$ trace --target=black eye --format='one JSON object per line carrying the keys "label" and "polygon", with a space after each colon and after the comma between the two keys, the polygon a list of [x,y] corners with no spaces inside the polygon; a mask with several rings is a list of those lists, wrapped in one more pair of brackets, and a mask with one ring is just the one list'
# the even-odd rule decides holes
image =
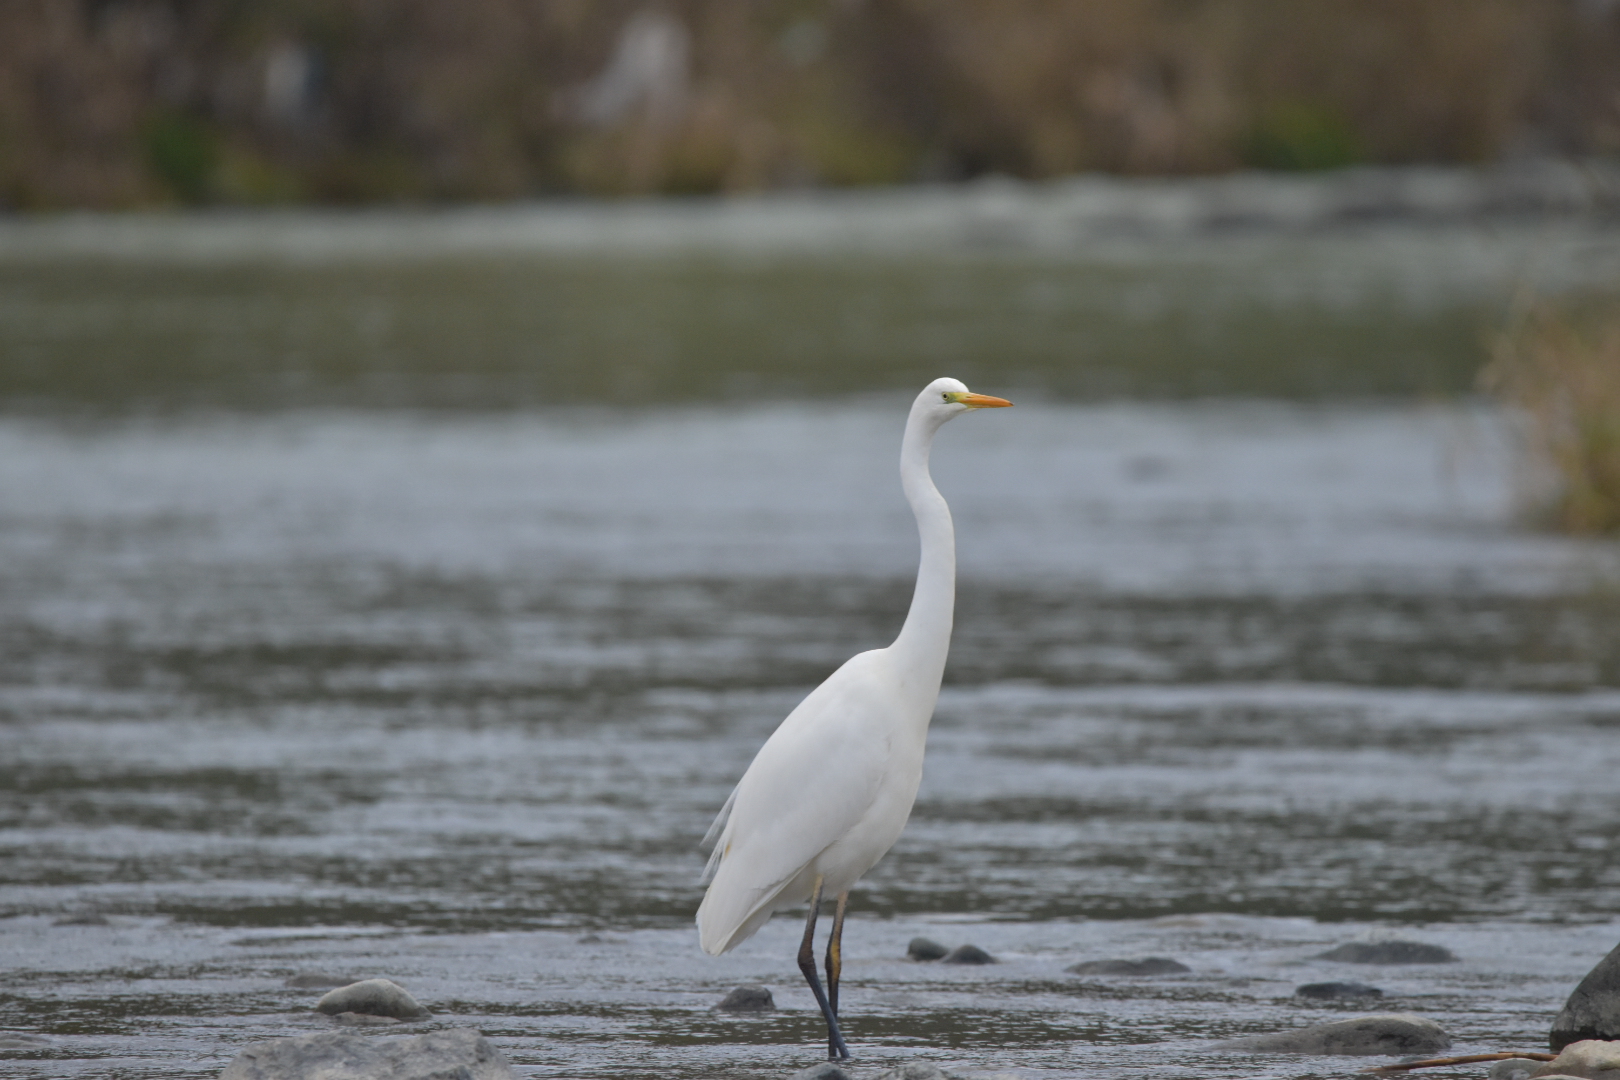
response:
{"label": "black eye", "polygon": [[942,401],[948,403],[950,402],[951,398],[949,393],[942,393]]}

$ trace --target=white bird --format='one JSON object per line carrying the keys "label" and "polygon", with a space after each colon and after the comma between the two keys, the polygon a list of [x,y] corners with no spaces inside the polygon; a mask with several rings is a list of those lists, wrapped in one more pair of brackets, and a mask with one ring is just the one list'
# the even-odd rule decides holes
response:
{"label": "white bird", "polygon": [[[704,879],[711,881],[696,916],[702,948],[711,955],[724,954],[755,933],[774,912],[810,901],[798,963],[828,1023],[829,1058],[850,1056],[837,1022],[841,933],[850,887],[885,854],[903,831],[920,784],[927,732],[938,697],[952,630],[955,582],[955,539],[949,507],[930,477],[928,459],[934,436],[945,422],[970,410],[1011,405],[1004,399],[972,393],[958,380],[943,378],[930,383],[912,404],[902,441],[900,471],[903,489],[918,522],[921,554],[913,600],[900,633],[891,646],[854,655],[803,700],[766,741],[721,810],[704,842],[715,844]],[[826,951],[827,993],[817,977],[812,939],[823,894],[836,896],[834,920]]]}

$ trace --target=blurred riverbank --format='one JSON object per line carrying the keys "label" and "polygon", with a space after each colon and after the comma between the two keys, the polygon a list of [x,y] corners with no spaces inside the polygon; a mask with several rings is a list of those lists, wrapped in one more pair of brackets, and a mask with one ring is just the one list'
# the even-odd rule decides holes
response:
{"label": "blurred riverbank", "polygon": [[53,216],[0,220],[0,405],[11,411],[146,412],[195,407],[505,408],[552,403],[634,405],[687,401],[857,394],[922,383],[943,371],[1010,392],[1063,399],[1230,396],[1300,398],[1450,396],[1471,391],[1488,335],[1519,296],[1600,290],[1620,280],[1619,181],[1613,171],[1550,165],[1516,170],[1357,170],[1308,178],[1259,175],[1176,181],[1072,180],[731,199],[544,203],[425,212],[393,210]]}

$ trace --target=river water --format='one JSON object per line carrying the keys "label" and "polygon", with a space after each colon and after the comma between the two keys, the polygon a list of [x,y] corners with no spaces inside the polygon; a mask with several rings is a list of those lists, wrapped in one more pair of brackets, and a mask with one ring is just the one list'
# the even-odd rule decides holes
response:
{"label": "river water", "polygon": [[[805,691],[851,653],[888,642],[908,602],[916,539],[894,467],[914,375],[960,373],[982,392],[1028,393],[1016,409],[962,417],[941,434],[933,470],[957,517],[961,577],[957,632],[916,811],[898,846],[856,889],[846,936],[845,1029],[865,1069],[915,1059],[1037,1076],[1222,1077],[1349,1075],[1361,1062],[1230,1053],[1213,1042],[1354,1013],[1293,998],[1299,983],[1354,978],[1447,1028],[1458,1051],[1543,1048],[1550,1019],[1578,978],[1620,938],[1620,558],[1612,544],[1547,537],[1523,525],[1512,420],[1458,393],[1492,287],[1465,251],[1510,249],[1521,233],[1406,232],[1394,238],[1456,272],[1419,301],[1376,290],[1304,314],[1284,304],[1261,326],[1189,321],[1155,353],[1161,376],[1065,354],[1066,296],[1101,313],[1157,279],[1170,322],[1203,303],[1180,254],[1136,252],[1137,269],[1001,251],[906,264],[926,298],[887,321],[870,263],[567,255],[290,261],[251,251],[216,261],[32,249],[0,259],[6,409],[0,423],[0,705],[3,734],[0,1071],[17,1076],[213,1077],[247,1041],[327,1028],[287,977],[309,971],[398,979],[446,1026],[480,1027],[527,1077],[781,1077],[820,1058],[820,1020],[792,962],[800,921],[784,914],[724,959],[696,948],[700,836],[759,743]],[[797,314],[811,345],[775,339],[808,273],[860,338],[858,312],[901,345],[893,364],[832,356],[815,312]],[[431,360],[469,310],[490,316],[496,351],[539,323],[562,328],[535,360]],[[1370,968],[1311,959],[1336,944],[1385,936],[1447,945],[1459,963]],[[685,297],[709,303],[645,379],[614,371],[607,341],[657,342]],[[1076,960],[1176,956],[1191,973],[1153,980],[1068,974]],[[903,958],[916,934],[984,947],[1001,961],[985,967],[922,965]],[[1372,256],[1360,235],[1276,240],[1307,267]],[[1349,326],[1366,363],[1353,371],[1282,342]],[[779,1009],[757,1017],[712,1012],[728,988],[767,984]],[[1379,353],[1397,309],[1427,368]],[[970,339],[931,336],[926,311],[953,296]],[[993,297],[1012,280],[1038,317],[995,323]],[[1134,386],[1135,400],[1075,396],[1092,377]],[[1232,258],[1262,264],[1266,241],[1238,236]],[[619,283],[600,295],[571,281],[606,268]],[[1366,397],[1434,378],[1433,397]],[[772,340],[772,365],[737,359]],[[838,385],[815,384],[817,349]],[[1244,391],[1189,399],[1205,383]]]}

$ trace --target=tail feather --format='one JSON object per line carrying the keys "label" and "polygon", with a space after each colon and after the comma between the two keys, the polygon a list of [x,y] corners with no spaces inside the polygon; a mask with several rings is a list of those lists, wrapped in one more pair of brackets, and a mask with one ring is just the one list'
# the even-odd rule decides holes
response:
{"label": "tail feather", "polygon": [[748,895],[740,895],[725,877],[717,877],[706,893],[699,907],[696,918],[700,933],[700,945],[709,955],[722,955],[753,935],[782,904],[783,896],[792,888],[794,878],[763,889],[750,890]]}
{"label": "tail feather", "polygon": [[739,784],[730,794],[700,844],[700,848],[712,848],[700,882],[707,884],[712,880],[717,872],[725,853],[725,846],[722,841],[737,795]]}

